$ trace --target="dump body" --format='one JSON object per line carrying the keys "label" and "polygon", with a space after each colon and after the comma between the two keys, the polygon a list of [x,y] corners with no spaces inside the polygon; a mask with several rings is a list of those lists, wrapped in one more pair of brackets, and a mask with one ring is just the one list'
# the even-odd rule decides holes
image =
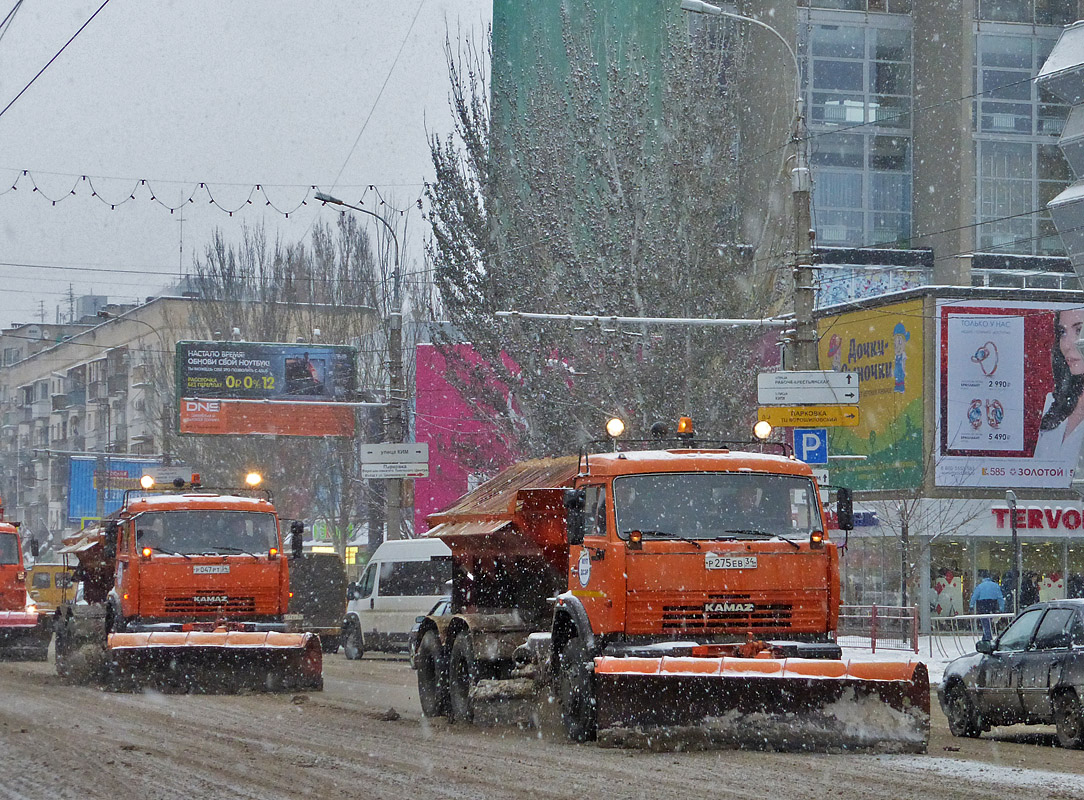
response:
{"label": "dump body", "polygon": [[[315,689],[320,683],[319,639],[312,634],[286,633],[284,619],[289,599],[289,564],[283,553],[277,514],[269,499],[195,490],[188,492],[142,496],[129,500],[114,518],[66,540],[63,551],[78,558],[84,603],[67,602],[57,611],[57,672],[68,673],[81,661],[73,656],[85,646],[104,650],[104,667],[114,679],[128,683],[159,680],[190,685],[196,681],[228,686],[230,677],[260,675],[270,684]],[[234,632],[247,634],[241,638],[225,635]],[[206,680],[205,672],[219,673]]]}
{"label": "dump body", "polygon": [[[594,738],[602,725],[623,730],[685,724],[728,712],[777,715],[784,710],[822,709],[850,699],[872,699],[902,716],[890,724],[910,728],[903,749],[923,749],[928,736],[929,688],[924,666],[905,663],[871,670],[843,664],[835,638],[840,600],[838,549],[828,538],[827,521],[810,467],[791,458],[763,453],[692,448],[632,451],[526,462],[511,468],[430,520],[430,534],[445,540],[454,555],[452,620],[422,622],[416,665],[424,712],[471,718],[474,685],[480,677],[514,677],[530,662],[537,680],[553,689],[571,738]],[[671,719],[664,708],[682,708],[681,719]]]}
{"label": "dump body", "polygon": [[48,627],[39,617],[36,606],[27,592],[22,549],[17,526],[11,523],[0,521],[0,658],[45,660],[51,635]]}

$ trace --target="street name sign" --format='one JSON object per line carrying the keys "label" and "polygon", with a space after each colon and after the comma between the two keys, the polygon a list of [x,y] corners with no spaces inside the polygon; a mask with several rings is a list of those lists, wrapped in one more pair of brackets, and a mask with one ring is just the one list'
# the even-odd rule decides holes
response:
{"label": "street name sign", "polygon": [[826,371],[780,371],[758,374],[758,402],[762,405],[825,405],[830,404],[853,405],[859,402],[859,382],[857,373]]}
{"label": "street name sign", "polygon": [[427,443],[382,443],[362,446],[360,452],[361,475],[362,479],[427,478],[429,474],[429,449]]}
{"label": "street name sign", "polygon": [[758,419],[769,423],[774,427],[848,427],[857,426],[859,422],[859,410],[858,406],[823,405],[821,406],[770,406],[758,408]]}

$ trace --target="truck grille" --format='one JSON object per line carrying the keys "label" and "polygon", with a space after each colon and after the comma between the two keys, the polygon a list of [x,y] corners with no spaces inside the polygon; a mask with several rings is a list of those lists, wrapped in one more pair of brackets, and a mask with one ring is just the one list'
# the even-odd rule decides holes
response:
{"label": "truck grille", "polygon": [[[216,613],[237,614],[254,614],[256,609],[256,602],[254,597],[229,597],[225,603],[205,602],[197,602],[193,596],[187,597],[167,597],[164,601],[164,611],[169,614],[212,614]],[[207,592],[208,596],[213,592]]]}
{"label": "truck grille", "polygon": [[[627,632],[631,634],[710,635],[764,631],[777,631],[815,629],[818,620],[824,612],[819,603],[811,598],[787,596],[766,597],[762,594],[738,593],[699,593],[693,594],[663,593],[637,593],[629,596],[627,604]],[[804,607],[803,600],[809,601],[809,607]]]}
{"label": "truck grille", "polygon": [[[792,606],[786,603],[765,604],[755,602],[750,595],[708,595],[700,604],[663,605],[662,610],[662,627],[665,632],[678,632],[682,631],[712,633],[729,631],[736,628],[742,630],[762,628],[785,629],[791,626]],[[719,604],[720,610],[705,610],[707,604]],[[727,603],[734,606],[736,610],[721,610]],[[754,607],[751,612],[742,609],[750,603]]]}

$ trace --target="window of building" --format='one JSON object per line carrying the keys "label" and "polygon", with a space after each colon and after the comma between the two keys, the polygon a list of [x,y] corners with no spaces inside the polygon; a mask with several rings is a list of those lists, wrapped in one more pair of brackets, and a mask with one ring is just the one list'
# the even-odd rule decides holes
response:
{"label": "window of building", "polygon": [[810,11],[805,25],[800,26],[799,46],[804,67],[814,187],[814,225],[821,245],[898,247],[911,237],[911,147],[912,45],[909,19],[880,15],[866,16],[857,21],[852,15]]}
{"label": "window of building", "polygon": [[1068,25],[1077,19],[1077,0],[978,0],[976,11],[978,20],[1034,24],[1039,25]]}
{"label": "window of building", "polygon": [[[1070,169],[1056,143],[1070,108],[1037,89],[1033,81],[1061,32],[1057,29],[1036,32],[1031,26],[982,24],[977,34],[976,47],[974,122],[977,160],[976,247],[979,251],[1051,255],[1065,254],[1046,205],[1072,181]],[[993,19],[1030,14],[1031,3],[987,3],[984,14],[1000,14]]]}
{"label": "window of building", "polygon": [[813,8],[832,9],[867,12],[885,12],[895,14],[909,14],[912,9],[912,0],[799,0],[798,5]]}

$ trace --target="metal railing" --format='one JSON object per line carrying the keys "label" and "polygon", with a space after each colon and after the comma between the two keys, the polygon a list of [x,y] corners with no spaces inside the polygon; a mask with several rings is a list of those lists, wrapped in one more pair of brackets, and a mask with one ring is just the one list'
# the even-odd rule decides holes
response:
{"label": "metal railing", "polygon": [[1011,613],[997,613],[995,614],[973,614],[931,617],[930,656],[954,657],[956,654],[974,651],[974,644],[982,635],[982,619],[991,620],[994,638],[1016,616]]}
{"label": "metal railing", "polygon": [[840,607],[837,641],[841,646],[862,647],[869,646],[874,653],[879,648],[893,650],[910,650],[917,654],[919,650],[919,627],[918,610],[916,606],[887,606],[875,605],[844,605]]}

